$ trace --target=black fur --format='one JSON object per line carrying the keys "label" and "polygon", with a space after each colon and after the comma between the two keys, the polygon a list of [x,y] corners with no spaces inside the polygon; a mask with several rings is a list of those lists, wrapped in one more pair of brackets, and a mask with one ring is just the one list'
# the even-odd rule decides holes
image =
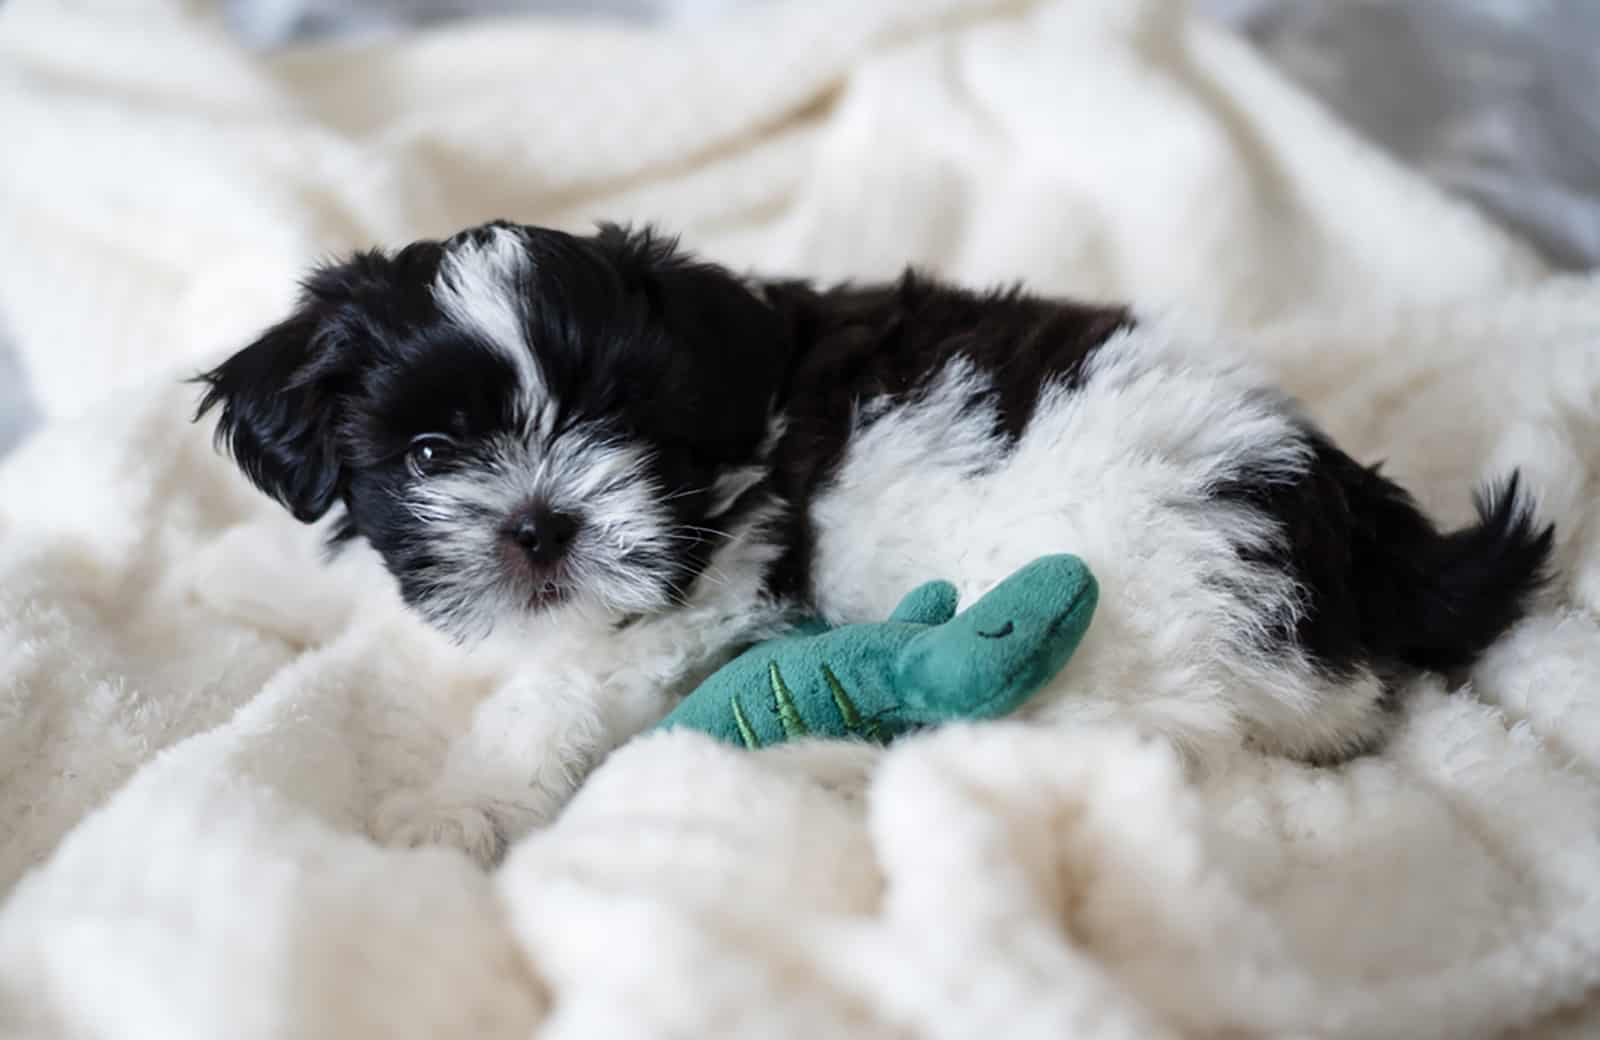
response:
{"label": "black fur", "polygon": [[1362,467],[1308,424],[1303,433],[1313,452],[1313,463],[1304,478],[1288,484],[1257,473],[1214,490],[1218,498],[1240,500],[1265,511],[1280,524],[1283,537],[1278,547],[1254,558],[1293,573],[1305,594],[1304,609],[1293,631],[1278,632],[1279,639],[1294,639],[1321,667],[1338,676],[1363,665],[1392,676],[1420,669],[1450,674],[1470,665],[1485,648],[1521,617],[1529,599],[1542,583],[1554,535],[1549,526],[1536,530],[1530,505],[1520,497],[1515,473],[1503,488],[1478,498],[1479,524],[1442,535],[1405,490],[1379,473],[1379,466]]}
{"label": "black fur", "polygon": [[346,262],[322,267],[305,280],[296,311],[220,366],[196,378],[206,385],[195,419],[220,408],[215,436],[259,488],[281,502],[302,522],[315,522],[348,495],[351,464],[373,462],[384,450],[347,435],[351,404],[364,394],[370,398],[383,377],[383,362],[411,354],[409,335],[432,326],[426,287],[437,271],[441,248],[432,242],[410,246],[392,258],[375,251],[358,254]]}

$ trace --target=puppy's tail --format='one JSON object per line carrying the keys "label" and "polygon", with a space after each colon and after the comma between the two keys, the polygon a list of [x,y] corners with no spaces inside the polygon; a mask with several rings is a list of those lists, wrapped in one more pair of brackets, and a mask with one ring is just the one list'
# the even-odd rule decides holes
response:
{"label": "puppy's tail", "polygon": [[1514,472],[1504,483],[1487,487],[1475,497],[1478,523],[1454,532],[1440,534],[1409,508],[1410,501],[1393,503],[1431,529],[1417,531],[1412,520],[1390,512],[1397,525],[1388,531],[1381,522],[1377,531],[1378,549],[1401,580],[1387,591],[1395,600],[1376,607],[1375,616],[1388,618],[1397,628],[1388,636],[1395,656],[1411,667],[1448,674],[1470,666],[1486,648],[1524,615],[1530,599],[1547,579],[1546,569],[1553,546],[1553,525],[1539,526],[1532,503],[1520,492],[1518,474]]}

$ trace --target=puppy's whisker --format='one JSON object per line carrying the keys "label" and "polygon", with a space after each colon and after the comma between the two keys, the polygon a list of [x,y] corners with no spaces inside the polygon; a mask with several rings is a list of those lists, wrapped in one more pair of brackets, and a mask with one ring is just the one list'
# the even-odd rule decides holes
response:
{"label": "puppy's whisker", "polygon": [[696,495],[706,494],[709,490],[709,486],[704,487],[684,489],[665,496],[659,500],[663,503],[669,502]]}
{"label": "puppy's whisker", "polygon": [[701,526],[677,524],[677,531],[682,532],[691,532],[696,534],[723,538],[728,540],[734,536],[731,532]]}
{"label": "puppy's whisker", "polygon": [[707,581],[719,587],[726,587],[729,582],[727,576],[714,567],[708,566],[700,573],[699,580]]}

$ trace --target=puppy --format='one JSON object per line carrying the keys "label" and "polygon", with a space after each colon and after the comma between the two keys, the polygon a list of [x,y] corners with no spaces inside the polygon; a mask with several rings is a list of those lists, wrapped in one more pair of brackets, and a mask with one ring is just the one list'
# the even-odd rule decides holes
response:
{"label": "puppy", "polygon": [[1317,761],[1339,760],[1378,742],[1404,680],[1418,671],[1460,672],[1522,614],[1552,546],[1511,479],[1480,497],[1476,525],[1442,534],[1399,486],[1344,454],[1268,382],[1209,344],[1197,349],[1126,310],[1039,298],[1019,291],[975,293],[909,274],[894,284],[820,289],[799,282],[744,280],[650,232],[603,226],[591,237],[496,222],[390,253],[369,252],[313,272],[294,313],[203,378],[199,415],[217,412],[217,436],[254,483],[308,524],[334,511],[333,543],[364,538],[382,557],[406,603],[461,640],[508,639],[526,647],[531,673],[487,701],[433,786],[390,799],[375,828],[391,842],[451,841],[486,859],[508,838],[549,815],[602,754],[662,716],[677,696],[741,647],[806,611],[836,623],[881,620],[908,589],[932,577],[953,580],[967,602],[1037,555],[1071,550],[1095,569],[1104,595],[1079,652],[1025,714],[1047,722],[1124,721],[1171,740],[1197,764],[1245,746]]}

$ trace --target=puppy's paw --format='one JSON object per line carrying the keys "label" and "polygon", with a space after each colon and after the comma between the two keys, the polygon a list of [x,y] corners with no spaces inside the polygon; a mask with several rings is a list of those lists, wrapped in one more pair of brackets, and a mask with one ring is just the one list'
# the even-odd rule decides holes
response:
{"label": "puppy's paw", "polygon": [[391,795],[380,803],[371,830],[373,837],[385,846],[401,848],[444,846],[459,849],[481,865],[490,866],[497,862],[505,851],[506,837],[490,810],[467,799],[429,790],[416,791],[408,790]]}

